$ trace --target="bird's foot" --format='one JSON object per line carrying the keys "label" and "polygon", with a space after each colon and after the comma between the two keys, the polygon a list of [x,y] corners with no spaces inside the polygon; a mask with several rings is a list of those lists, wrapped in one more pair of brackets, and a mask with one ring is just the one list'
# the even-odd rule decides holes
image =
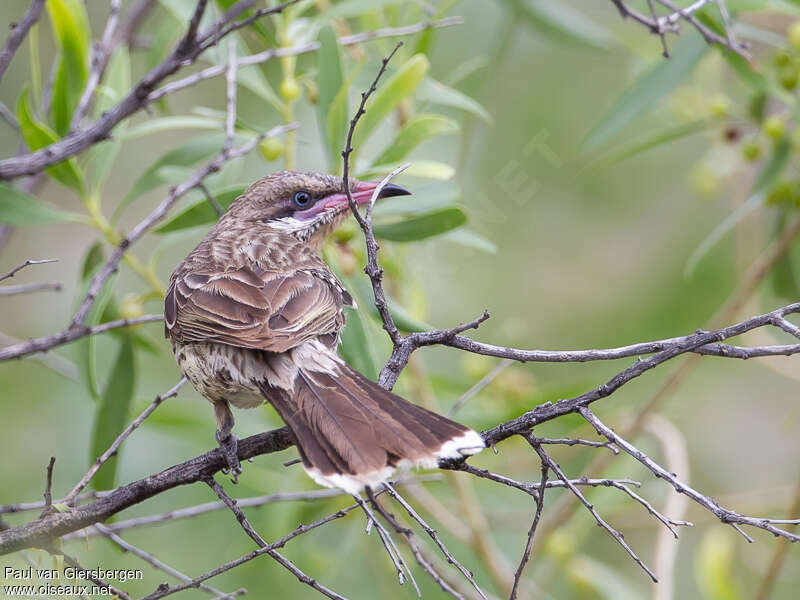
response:
{"label": "bird's foot", "polygon": [[242,472],[242,468],[238,456],[238,438],[232,434],[228,434],[227,437],[221,438],[219,431],[216,431],[215,437],[224,454],[228,468],[223,469],[223,473],[231,472],[233,483],[238,483],[238,477]]}

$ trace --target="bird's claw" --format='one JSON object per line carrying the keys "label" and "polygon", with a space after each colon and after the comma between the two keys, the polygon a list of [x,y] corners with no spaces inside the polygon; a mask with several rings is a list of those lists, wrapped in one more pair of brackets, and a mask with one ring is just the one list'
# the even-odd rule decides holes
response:
{"label": "bird's claw", "polygon": [[232,483],[238,483],[238,477],[242,472],[242,468],[238,456],[238,438],[231,433],[227,437],[220,439],[219,431],[214,435],[219,445],[223,452],[228,466],[221,471],[225,474],[232,473]]}

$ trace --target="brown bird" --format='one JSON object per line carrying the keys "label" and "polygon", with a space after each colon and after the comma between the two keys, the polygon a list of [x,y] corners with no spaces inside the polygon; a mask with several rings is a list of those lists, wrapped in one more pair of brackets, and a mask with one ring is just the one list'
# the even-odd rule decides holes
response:
{"label": "brown bird", "polygon": [[[254,408],[269,400],[293,434],[305,469],[314,482],[354,493],[387,480],[397,466],[436,467],[440,459],[458,458],[478,452],[485,447],[482,438],[472,430],[388,392],[347,365],[337,354],[338,335],[345,322],[343,306],[354,306],[353,299],[319,256],[324,240],[348,215],[349,209],[341,178],[325,174],[281,171],[255,182],[234,202],[210,232],[173,272],[165,301],[165,330],[180,368],[192,384],[214,407],[218,428],[215,436],[235,477],[241,470],[237,455],[237,438],[231,434],[234,422],[230,407]],[[368,202],[378,184],[351,180],[350,189],[355,203]],[[379,197],[406,195],[411,192],[390,183],[381,190]]]}

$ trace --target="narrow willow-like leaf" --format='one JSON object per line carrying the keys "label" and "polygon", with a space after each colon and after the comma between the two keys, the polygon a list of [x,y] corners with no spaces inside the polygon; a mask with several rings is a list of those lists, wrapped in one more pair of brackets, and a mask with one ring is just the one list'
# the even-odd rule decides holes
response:
{"label": "narrow willow-like leaf", "polygon": [[373,230],[376,237],[387,240],[403,242],[414,241],[436,236],[457,228],[467,222],[467,214],[460,207],[448,207],[393,223],[383,224],[375,224]]}
{"label": "narrow willow-like leaf", "polygon": [[143,194],[165,183],[165,179],[159,175],[159,170],[166,166],[179,167],[187,167],[211,156],[220,150],[224,141],[224,133],[216,132],[197,136],[181,144],[162,155],[139,177],[115,211],[115,217],[134,200]]}
{"label": "narrow willow-like leaf", "polygon": [[415,55],[407,61],[381,86],[376,91],[368,102],[366,112],[358,123],[353,136],[354,155],[364,143],[379,124],[383,122],[393,109],[402,101],[411,96],[423,80],[429,69],[429,63],[425,55]]}
{"label": "narrow willow-like leaf", "polygon": [[33,196],[5,183],[0,183],[0,223],[19,226],[45,224],[60,222],[85,222],[85,217],[80,214],[61,210],[46,203]]}
{"label": "narrow willow-like leaf", "polygon": [[447,232],[441,235],[439,239],[491,254],[497,254],[497,247],[492,241],[477,233],[464,227],[461,227]]}
{"label": "narrow willow-like leaf", "polygon": [[[126,425],[135,388],[136,372],[132,336],[124,335],[121,345],[100,401],[94,424],[89,460],[90,464],[110,446]],[[115,488],[118,456],[114,456],[103,465],[93,479],[93,487],[98,490],[106,490]]]}
{"label": "narrow willow-like leaf", "polygon": [[433,114],[419,114],[410,118],[382,153],[374,160],[372,164],[386,164],[394,162],[399,162],[406,158],[411,151],[424,141],[444,135],[456,133],[459,128],[457,123],[449,118]]}
{"label": "narrow willow-like leaf", "polygon": [[420,100],[433,104],[463,110],[476,116],[488,123],[492,123],[492,118],[488,111],[477,101],[465,94],[438,81],[430,77],[426,77],[418,88],[417,95]]}
{"label": "narrow willow-like leaf", "polygon": [[317,84],[318,88],[317,109],[317,114],[320,132],[323,138],[323,145],[329,152],[330,167],[334,167],[341,159],[339,153],[333,151],[333,147],[329,138],[329,131],[327,126],[330,109],[338,92],[342,89],[344,78],[340,48],[336,34],[330,25],[326,25],[320,31],[318,37],[320,44],[320,48],[317,53]]}
{"label": "narrow willow-like leaf", "polygon": [[[157,233],[168,233],[194,227],[215,223],[219,216],[206,197],[191,204],[154,230]],[[220,190],[211,192],[223,210],[227,209],[234,200],[243,193],[247,186],[235,185]]]}
{"label": "narrow willow-like leaf", "polygon": [[[19,121],[21,133],[26,143],[32,151],[38,150],[57,141],[59,137],[48,126],[34,119],[28,103],[28,86],[24,86],[17,104],[17,117]],[[82,193],[85,187],[83,175],[77,165],[75,158],[71,158],[47,168],[47,173],[61,183]]]}
{"label": "narrow willow-like leaf", "polygon": [[58,64],[52,90],[52,116],[56,131],[62,136],[68,132],[74,110],[81,95],[88,76],[91,36],[85,4],[80,0],[49,0],[46,4],[59,52]]}
{"label": "narrow willow-like leaf", "polygon": [[660,103],[690,74],[695,66],[708,50],[708,44],[698,35],[686,35],[672,48],[670,60],[659,58],[657,63],[642,73],[603,116],[586,137],[583,143],[583,152],[591,152],[606,142],[637,117]]}

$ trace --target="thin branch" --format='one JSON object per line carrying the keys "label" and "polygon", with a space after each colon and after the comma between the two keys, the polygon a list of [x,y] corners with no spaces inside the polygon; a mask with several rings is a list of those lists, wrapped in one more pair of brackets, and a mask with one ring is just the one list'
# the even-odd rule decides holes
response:
{"label": "thin branch", "polygon": [[722,507],[711,498],[699,492],[659,465],[643,452],[622,438],[596,417],[588,407],[583,407],[578,411],[596,430],[601,435],[605,437],[645,466],[658,477],[663,479],[667,482],[679,493],[684,494],[713,514],[722,522],[734,526],[745,538],[752,539],[738,526],[745,525],[762,529],[793,542],[800,541],[800,536],[775,526],[777,524],[797,524],[800,520],[791,519],[785,520],[748,517]]}
{"label": "thin branch", "polygon": [[[52,513],[26,524],[0,532],[0,555],[35,546],[39,546],[61,536],[84,528],[92,524],[105,521],[114,514],[175,487],[202,481],[226,467],[227,463],[223,453],[218,447],[194,458],[129,484],[121,486],[91,503],[77,507],[66,513]],[[239,441],[239,457],[242,461],[252,457],[279,451],[294,446],[294,439],[286,427],[251,436]]]}
{"label": "thin branch", "polygon": [[413,508],[394,488],[388,481],[384,486],[388,493],[404,508],[411,518],[417,522],[429,536],[440,550],[446,559],[448,563],[453,565],[466,578],[481,597],[485,600],[487,600],[486,596],[474,579],[473,573],[464,567],[449,550],[441,540],[436,531],[425,522],[425,521]]}
{"label": "thin branch", "polygon": [[81,572],[81,578],[109,591],[122,600],[131,600],[130,596],[125,592],[102,579],[93,575],[91,570],[84,568],[76,559],[60,550],[49,546],[44,548],[51,555],[63,556],[65,562]]}
{"label": "thin branch", "polygon": [[641,359],[598,387],[577,397],[552,403],[545,403],[513,420],[501,424],[483,433],[484,440],[490,445],[516,434],[521,434],[536,425],[579,410],[600,399],[607,397],[625,384],[642,375],[649,370],[679,355],[696,350],[704,346],[743,334],[750,330],[770,324],[775,318],[800,311],[800,303],[795,303],[749,319],[738,324],[708,332],[700,331],[671,343],[663,350],[649,357]]}
{"label": "thin branch", "polygon": [[354,504],[337,512],[327,516],[309,525],[301,525],[278,541],[256,550],[237,559],[228,562],[202,575],[195,577],[192,581],[178,586],[172,587],[161,585],[156,591],[141,600],[156,600],[187,589],[195,588],[201,583],[218,575],[248,562],[262,555],[283,547],[289,541],[298,536],[332,521],[343,517],[359,505]]}
{"label": "thin branch", "polygon": [[18,358],[39,352],[45,352],[57,346],[68,343],[87,336],[104,333],[115,329],[124,328],[147,323],[162,321],[163,315],[143,315],[145,316],[129,319],[121,319],[104,323],[94,326],[71,326],[59,333],[29,340],[0,348],[0,361]]}
{"label": "thin branch", "polygon": [[[97,142],[107,139],[116,125],[126,118],[167,94],[196,83],[205,78],[221,75],[225,72],[226,65],[214,66],[190,77],[166,85],[156,91],[157,86],[184,66],[195,61],[208,46],[201,43],[193,47],[187,56],[181,55],[178,48],[163,61],[144,76],[125,98],[94,122],[49,146],[25,155],[0,161],[0,180],[9,180],[41,172],[47,167],[70,158]],[[363,34],[339,40],[344,46],[380,37],[392,37],[400,35],[409,35],[432,28],[451,26],[463,21],[453,18],[426,22],[401,28],[381,30],[381,35],[367,36]],[[320,47],[317,42],[298,47],[272,50],[240,59],[239,66],[258,64],[279,56],[295,55],[315,51]],[[213,37],[246,8],[241,1],[224,14],[222,18],[205,32],[196,36],[202,42]],[[288,3],[274,8],[282,10]]]}
{"label": "thin branch", "polygon": [[14,277],[16,273],[30,265],[46,264],[56,262],[57,262],[61,259],[55,258],[53,259],[29,259],[24,262],[13,269],[4,275],[0,277],[0,281],[10,278]]}
{"label": "thin branch", "polygon": [[223,151],[229,151],[232,147],[234,142],[235,126],[237,115],[237,71],[236,40],[232,38],[228,41],[228,55],[226,75],[226,96],[227,100],[226,123],[225,131],[226,135]]}
{"label": "thin branch", "polygon": [[544,502],[545,492],[547,485],[549,471],[549,467],[543,460],[541,463],[541,476],[539,486],[540,493],[536,502],[536,511],[531,526],[528,531],[526,543],[524,551],[517,569],[514,575],[514,580],[510,596],[510,600],[516,600],[522,575],[529,560],[532,549],[533,539],[542,513]]}
{"label": "thin branch", "polygon": [[119,19],[121,0],[110,0],[109,13],[101,40],[93,46],[91,65],[91,70],[82,94],[74,111],[70,127],[71,131],[76,130],[84,117],[88,112],[98,86],[101,82],[114,47],[115,35]]}
{"label": "thin branch", "polygon": [[198,189],[202,191],[209,203],[217,214],[217,217],[219,217],[223,214],[224,210],[205,184],[201,182],[197,187]]}
{"label": "thin branch", "polygon": [[[422,22],[414,25],[402,27],[381,29],[371,32],[341,37],[337,40],[341,46],[351,46],[375,39],[412,35],[430,29],[447,27],[464,23],[460,17],[450,17],[444,19]],[[226,65],[214,65],[183,78],[166,84],[150,93],[147,98],[147,102],[151,103],[180,90],[194,85],[204,80],[223,75],[226,70]],[[311,42],[307,44],[285,48],[270,49],[263,52],[238,58],[239,67],[264,63],[275,58],[294,56],[317,51],[320,46],[319,42]]]}
{"label": "thin branch", "polygon": [[187,381],[186,377],[182,377],[178,383],[165,393],[157,396],[151,404],[132,422],[120,433],[105,452],[97,458],[87,472],[73,488],[62,501],[68,505],[74,505],[77,496],[91,480],[100,468],[111,458],[116,455],[121,445],[131,434],[164,401],[177,395],[180,389]]}
{"label": "thin branch", "polygon": [[[192,582],[191,578],[170,566],[149,553],[127,542],[105,525],[99,524],[94,525],[100,533],[124,551],[129,552],[135,555],[156,568],[171,575],[180,581],[185,583]],[[215,595],[218,598],[232,598],[246,593],[246,589],[242,588],[231,593],[227,594],[213,587],[200,583],[198,588]]]}
{"label": "thin branch", "polygon": [[[416,591],[418,596],[421,595],[417,584],[412,572],[399,551],[390,534],[375,516],[365,501],[357,495],[353,495],[354,498],[367,517],[367,522],[366,533],[369,534],[374,526],[378,533],[380,539],[396,570],[398,578],[399,584],[402,585],[406,582],[406,574]],[[380,506],[374,499],[369,488],[366,488],[367,495],[373,505],[377,510],[381,511],[384,517],[392,524],[393,520],[387,517],[385,513]],[[399,531],[401,529],[398,525],[395,529]]]}
{"label": "thin branch", "polygon": [[24,40],[31,27],[37,22],[40,17],[45,0],[32,0],[31,4],[20,22],[16,24],[12,24],[12,29],[7,40],[5,45],[0,53],[0,78],[1,80],[6,71],[17,50]]}
{"label": "thin branch", "polygon": [[60,282],[51,281],[49,282],[35,282],[31,283],[0,287],[0,296],[5,296],[18,295],[48,290],[57,291],[61,291],[63,287]]}
{"label": "thin branch", "polygon": [[143,235],[164,217],[177,200],[200,184],[208,176],[220,170],[225,163],[246,154],[259,144],[262,139],[281,134],[296,128],[297,123],[275,127],[236,148],[222,152],[178,186],[174,187],[163,201],[125,236],[103,266],[93,278],[87,292],[72,319],[71,326],[59,333],[27,341],[0,349],[0,361],[21,357],[33,353],[43,351],[88,335],[99,333],[118,327],[123,327],[144,322],[159,320],[163,317],[151,315],[135,319],[125,319],[102,324],[94,327],[88,327],[83,324],[90,309],[109,277],[117,270],[119,263],[132,244],[139,240]]}
{"label": "thin branch", "polygon": [[355,129],[360,119],[366,112],[366,104],[369,97],[376,91],[378,83],[385,72],[389,62],[402,45],[399,41],[388,56],[382,59],[381,67],[368,89],[361,94],[361,100],[359,106],[350,122],[342,155],[343,159],[343,186],[350,209],[365,235],[367,254],[367,264],[364,269],[371,281],[375,299],[375,305],[380,315],[385,329],[396,349],[402,338],[390,313],[381,282],[383,273],[377,264],[377,252],[379,248],[372,231],[371,224],[360,214],[351,193],[350,168],[350,157],[353,150],[352,141]]}
{"label": "thin branch", "polygon": [[237,504],[211,476],[204,481],[234,514],[237,520],[249,537],[255,541],[257,545],[296,577],[300,581],[333,600],[347,600],[342,596],[329,589],[308,576],[295,565],[267,544],[255,530]]}
{"label": "thin branch", "polygon": [[537,453],[544,464],[555,473],[558,478],[562,481],[587,509],[597,521],[598,525],[607,531],[623,548],[631,557],[648,575],[655,584],[659,581],[650,568],[645,564],[625,541],[623,535],[605,521],[577,487],[570,483],[568,479],[557,463],[552,460],[546,452],[531,434],[523,435]]}

